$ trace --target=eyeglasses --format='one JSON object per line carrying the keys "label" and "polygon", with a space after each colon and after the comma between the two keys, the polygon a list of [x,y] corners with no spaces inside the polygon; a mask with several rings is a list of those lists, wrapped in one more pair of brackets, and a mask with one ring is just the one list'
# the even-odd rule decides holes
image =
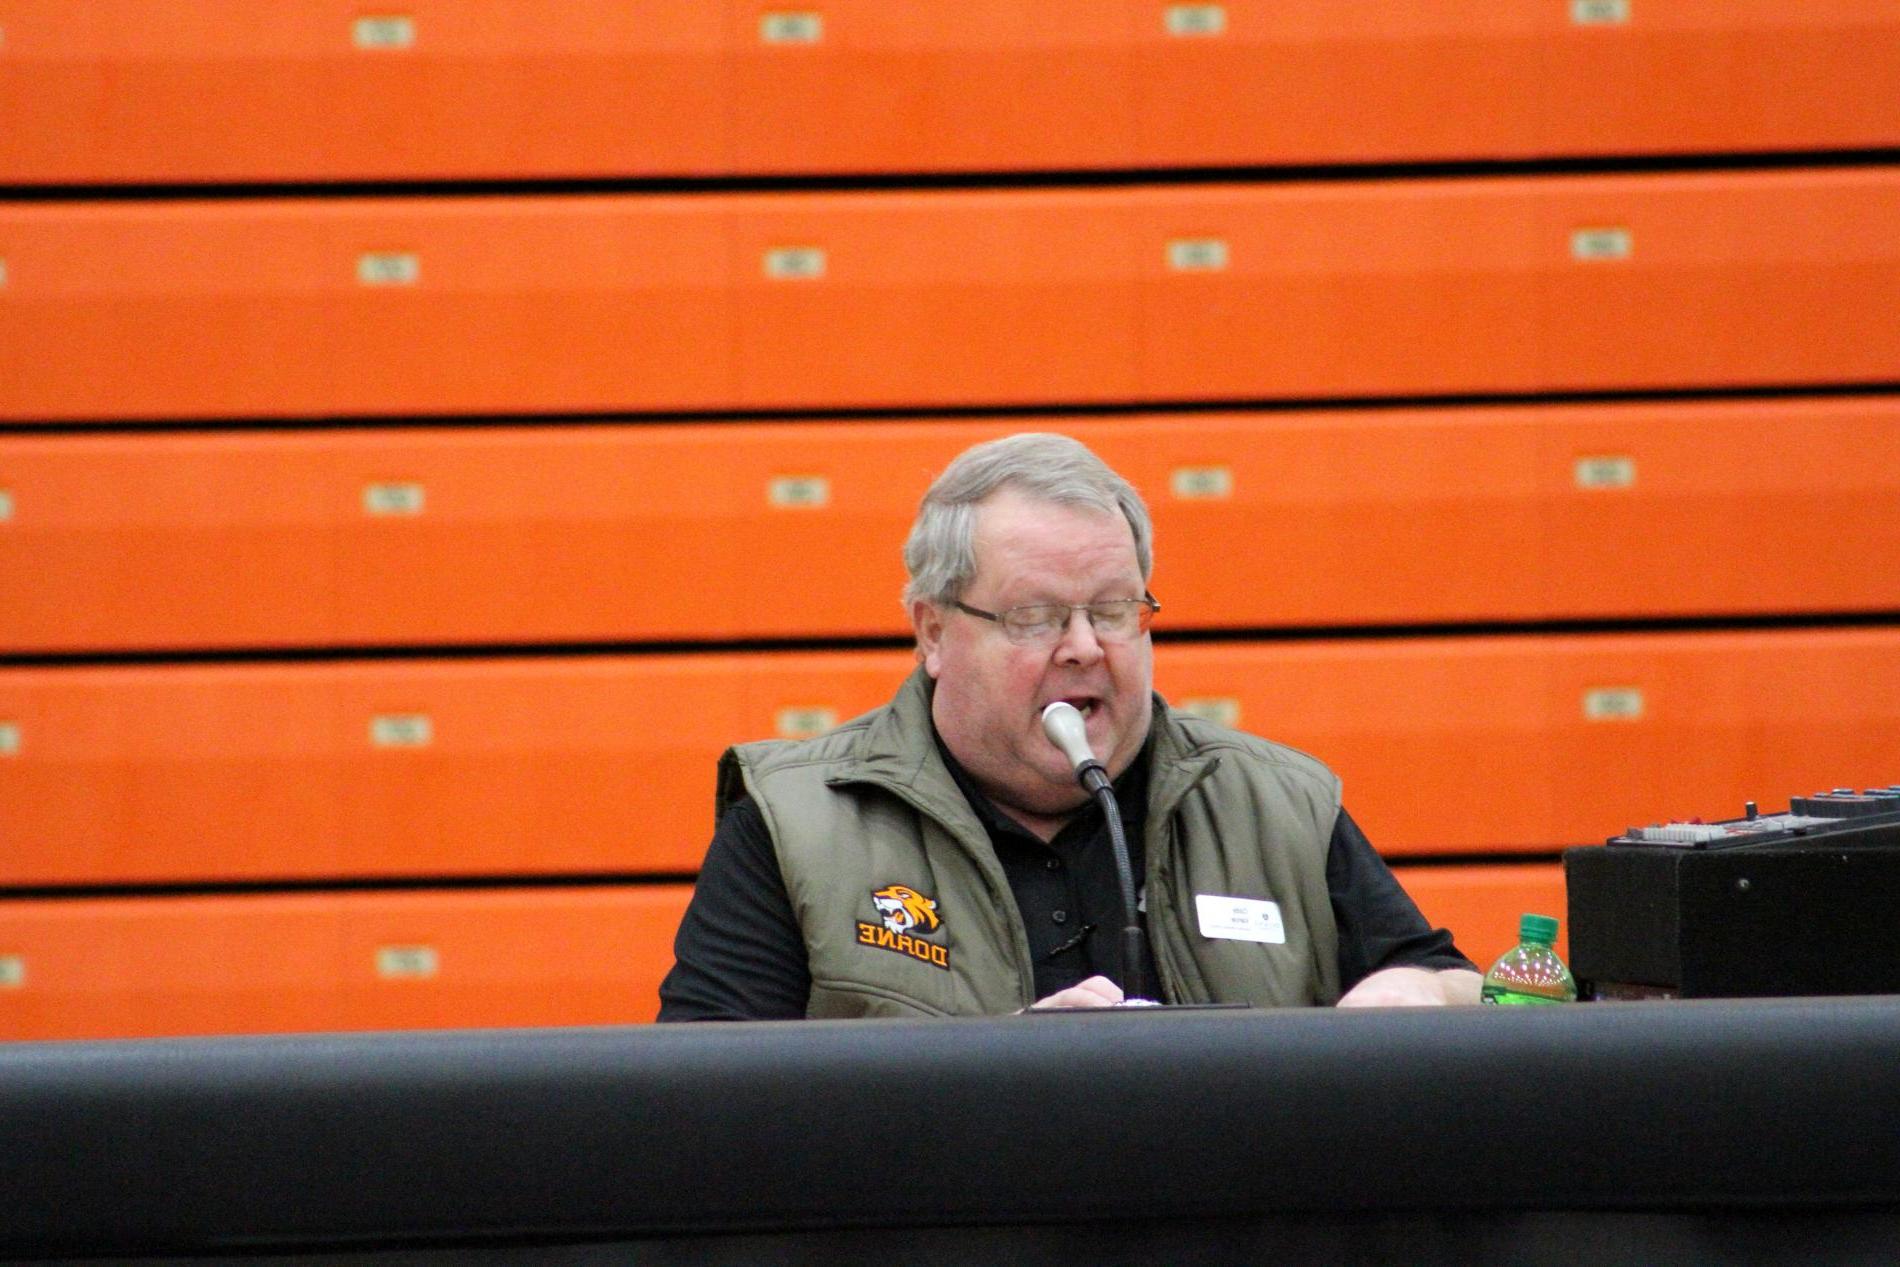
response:
{"label": "eyeglasses", "polygon": [[1052,644],[1062,636],[1076,611],[1086,612],[1092,630],[1099,640],[1113,642],[1131,640],[1147,632],[1161,605],[1149,593],[1141,598],[1100,601],[1086,604],[1043,603],[1014,606],[999,613],[982,610],[954,599],[952,604],[963,613],[997,623],[1008,641],[1020,645]]}

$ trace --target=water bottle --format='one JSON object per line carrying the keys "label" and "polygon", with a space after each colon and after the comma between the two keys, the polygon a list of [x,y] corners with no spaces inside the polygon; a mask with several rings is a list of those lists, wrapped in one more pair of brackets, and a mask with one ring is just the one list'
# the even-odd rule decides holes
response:
{"label": "water bottle", "polygon": [[1480,1000],[1486,1004],[1511,1005],[1538,1005],[1576,1001],[1577,990],[1574,978],[1552,947],[1559,927],[1558,919],[1536,914],[1523,914],[1520,920],[1520,944],[1501,957],[1484,976]]}

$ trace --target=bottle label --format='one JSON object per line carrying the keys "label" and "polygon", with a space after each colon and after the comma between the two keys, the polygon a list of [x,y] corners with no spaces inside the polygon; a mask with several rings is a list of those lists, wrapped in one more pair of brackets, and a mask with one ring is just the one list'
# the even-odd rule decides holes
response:
{"label": "bottle label", "polygon": [[1481,994],[1481,1002],[1485,1004],[1510,1006],[1527,1005],[1552,1005],[1561,1003],[1567,1000],[1524,994],[1512,991],[1487,990]]}

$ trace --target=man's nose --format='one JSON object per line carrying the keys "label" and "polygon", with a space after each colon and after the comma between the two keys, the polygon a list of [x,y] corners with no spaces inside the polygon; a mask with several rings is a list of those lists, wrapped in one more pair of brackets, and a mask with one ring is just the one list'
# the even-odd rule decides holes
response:
{"label": "man's nose", "polygon": [[1086,665],[1100,660],[1104,655],[1103,647],[1095,633],[1087,607],[1078,607],[1071,610],[1061,638],[1056,647],[1056,658],[1062,662]]}

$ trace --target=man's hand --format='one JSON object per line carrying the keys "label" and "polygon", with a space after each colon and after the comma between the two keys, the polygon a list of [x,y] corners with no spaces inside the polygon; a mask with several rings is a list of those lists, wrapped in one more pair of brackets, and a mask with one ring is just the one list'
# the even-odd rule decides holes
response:
{"label": "man's hand", "polygon": [[1076,985],[1057,992],[1035,1003],[1034,1009],[1108,1007],[1124,1001],[1124,991],[1106,976],[1096,975],[1086,979]]}
{"label": "man's hand", "polygon": [[1376,972],[1364,978],[1339,1000],[1338,1007],[1436,1006],[1452,1004],[1477,1004],[1483,978],[1475,971],[1459,969],[1436,971],[1410,967],[1395,967]]}

